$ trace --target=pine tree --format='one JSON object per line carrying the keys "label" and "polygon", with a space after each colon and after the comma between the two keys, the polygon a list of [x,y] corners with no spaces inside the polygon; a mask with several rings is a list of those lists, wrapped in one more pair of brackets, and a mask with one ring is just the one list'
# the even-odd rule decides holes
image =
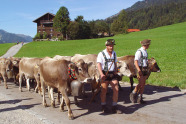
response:
{"label": "pine tree", "polygon": [[65,36],[67,40],[67,27],[69,24],[70,23],[69,12],[67,8],[63,6],[63,7],[60,8],[57,13],[53,21],[54,22],[53,25],[54,29],[64,35],[63,36],[64,38]]}

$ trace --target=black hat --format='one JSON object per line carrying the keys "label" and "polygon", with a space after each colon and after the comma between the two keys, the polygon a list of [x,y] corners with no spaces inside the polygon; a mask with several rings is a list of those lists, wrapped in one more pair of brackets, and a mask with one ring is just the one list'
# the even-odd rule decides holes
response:
{"label": "black hat", "polygon": [[111,45],[116,45],[115,42],[115,40],[113,39],[108,39],[105,43],[106,46]]}

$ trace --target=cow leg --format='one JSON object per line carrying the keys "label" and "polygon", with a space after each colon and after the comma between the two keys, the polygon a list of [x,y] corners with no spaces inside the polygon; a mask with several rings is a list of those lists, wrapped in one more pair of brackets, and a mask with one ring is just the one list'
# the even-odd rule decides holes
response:
{"label": "cow leg", "polygon": [[[38,93],[39,87],[39,82],[38,78],[34,78],[36,79],[37,86],[36,84],[35,91],[37,93]],[[40,91],[39,90],[39,92],[40,92]]]}
{"label": "cow leg", "polygon": [[51,88],[50,87],[50,91],[48,92],[50,92],[51,100],[51,105],[54,109],[55,107],[55,100],[53,94],[53,90],[55,89]]}
{"label": "cow leg", "polygon": [[130,89],[131,93],[133,90],[133,86],[134,80],[133,82],[133,77],[130,77],[131,91]]}
{"label": "cow leg", "polygon": [[29,78],[26,78],[26,80],[28,91],[30,91],[30,89]]}
{"label": "cow leg", "polygon": [[57,97],[58,104],[60,104],[60,92],[58,90]]}
{"label": "cow leg", "polygon": [[[70,107],[70,101],[67,95],[67,93],[64,87],[63,88],[62,87],[60,91],[62,95],[62,100],[64,98],[68,111],[68,116],[71,121],[74,117],[72,111]],[[60,109],[63,109],[61,107],[63,106],[61,105],[60,104]],[[62,103],[61,102],[61,104],[62,104]]]}
{"label": "cow leg", "polygon": [[78,103],[77,96],[74,96],[74,99],[75,105],[80,105]]}
{"label": "cow leg", "polygon": [[19,77],[19,89],[22,93],[22,82],[23,74],[20,74]]}
{"label": "cow leg", "polygon": [[4,75],[3,74],[4,85],[6,89],[8,89],[6,76]]}
{"label": "cow leg", "polygon": [[118,81],[119,90],[122,91],[123,91],[123,90],[119,82]]}
{"label": "cow leg", "polygon": [[60,106],[60,109],[63,113],[64,111],[64,100],[62,95],[62,98]]}
{"label": "cow leg", "polygon": [[43,102],[42,102],[44,107],[47,107],[47,105],[45,97],[45,89],[46,91],[44,81],[41,81],[42,92],[43,98]]}
{"label": "cow leg", "polygon": [[48,87],[48,93],[49,99],[51,99],[50,88],[52,87],[48,86],[47,89]]}
{"label": "cow leg", "polygon": [[15,72],[13,72],[14,82],[16,85],[16,76]]}
{"label": "cow leg", "polygon": [[94,92],[90,101],[89,104],[91,104],[94,100],[96,96],[100,91],[101,89],[101,87],[98,87],[96,91],[97,92]]}
{"label": "cow leg", "polygon": [[[84,98],[88,98],[87,97],[85,93],[85,85],[84,87],[85,83],[83,83],[82,90],[82,94]],[[77,98],[76,99],[77,101]]]}

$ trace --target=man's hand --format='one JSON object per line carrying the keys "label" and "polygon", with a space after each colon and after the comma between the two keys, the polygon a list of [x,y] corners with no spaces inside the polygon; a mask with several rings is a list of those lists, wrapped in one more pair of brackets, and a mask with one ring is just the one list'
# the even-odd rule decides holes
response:
{"label": "man's hand", "polygon": [[105,75],[103,74],[99,75],[101,76],[101,80],[104,81],[105,79]]}
{"label": "man's hand", "polygon": [[138,74],[139,74],[138,78],[141,78],[139,77],[143,76],[142,71],[140,70],[138,70]]}

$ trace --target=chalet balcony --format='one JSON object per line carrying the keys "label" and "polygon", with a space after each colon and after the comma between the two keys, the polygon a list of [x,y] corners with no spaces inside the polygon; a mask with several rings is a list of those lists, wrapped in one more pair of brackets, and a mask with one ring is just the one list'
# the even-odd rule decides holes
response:
{"label": "chalet balcony", "polygon": [[49,20],[43,20],[39,22],[42,24],[53,24],[53,21]]}

